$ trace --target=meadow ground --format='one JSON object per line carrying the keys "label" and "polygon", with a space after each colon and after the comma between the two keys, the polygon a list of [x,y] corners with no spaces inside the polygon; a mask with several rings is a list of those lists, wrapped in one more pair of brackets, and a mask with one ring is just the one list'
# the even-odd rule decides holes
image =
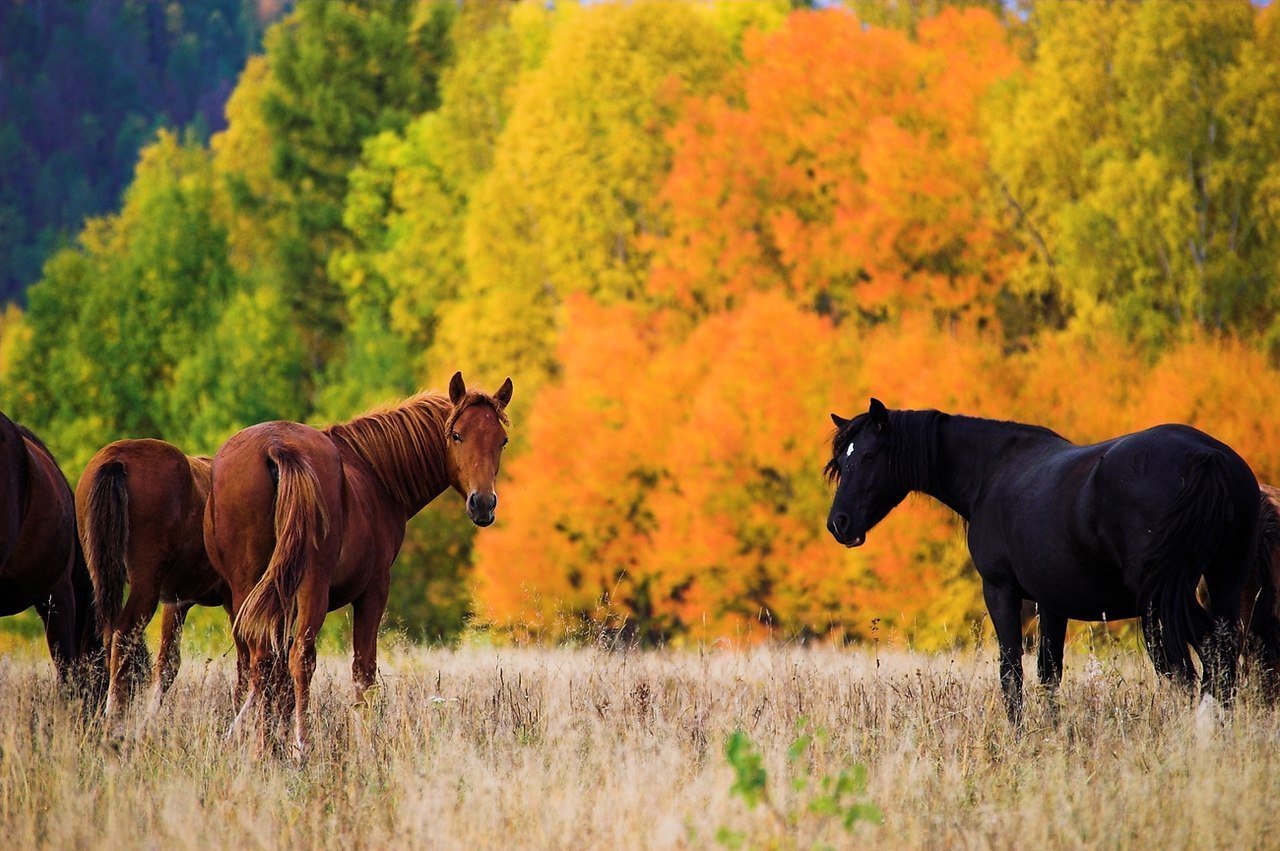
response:
{"label": "meadow ground", "polygon": [[[1004,721],[991,651],[940,654],[786,647],[622,652],[593,649],[423,649],[387,642],[379,693],[369,708],[351,709],[347,657],[325,655],[315,689],[316,751],[307,765],[253,760],[247,746],[223,743],[231,713],[232,659],[190,653],[159,723],[115,751],[55,694],[48,662],[21,652],[0,659],[0,831],[5,848],[420,847],[636,848],[853,846],[995,848],[1066,847],[1264,847],[1280,840],[1280,719],[1248,698],[1228,723],[1208,740],[1197,739],[1189,710],[1133,649],[1072,644],[1059,726],[1051,726],[1041,694],[1031,689],[1027,730],[1016,736]],[[758,790],[763,768],[766,797],[751,809],[724,751],[733,730],[744,730],[737,757],[746,785]],[[883,812],[882,824],[854,806],[869,803]],[[859,792],[857,763],[866,768],[866,794]],[[846,831],[840,812],[859,816]]]}

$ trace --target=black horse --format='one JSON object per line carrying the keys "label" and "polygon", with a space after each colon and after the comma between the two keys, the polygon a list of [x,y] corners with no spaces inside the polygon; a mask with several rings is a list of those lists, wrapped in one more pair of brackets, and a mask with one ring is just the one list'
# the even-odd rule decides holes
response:
{"label": "black horse", "polygon": [[[1194,428],[1167,424],[1093,445],[1077,446],[1046,428],[924,411],[891,411],[873,398],[868,412],[850,420],[832,414],[837,429],[826,473],[837,485],[827,527],[838,542],[850,547],[862,545],[869,531],[913,490],[933,496],[958,513],[968,524],[968,546],[983,583],[984,598],[999,641],[1001,679],[1009,719],[1019,724],[1022,710],[1021,609],[1023,599],[1038,603],[1041,621],[1038,675],[1052,697],[1060,683],[1067,620],[1109,620],[1141,616],[1146,647],[1157,671],[1195,690],[1197,674],[1188,648],[1195,647],[1204,668],[1202,688],[1224,705],[1233,698],[1238,664],[1242,590],[1259,554],[1259,486],[1249,466],[1229,447]],[[1196,588],[1203,577],[1209,594],[1208,612],[1197,600]]]}

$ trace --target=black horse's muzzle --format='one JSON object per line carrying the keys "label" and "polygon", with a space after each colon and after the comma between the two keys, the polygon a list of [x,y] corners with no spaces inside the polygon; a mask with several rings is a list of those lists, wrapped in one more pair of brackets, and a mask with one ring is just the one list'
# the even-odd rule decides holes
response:
{"label": "black horse's muzzle", "polygon": [[830,515],[827,527],[834,538],[845,547],[851,548],[861,546],[865,541],[865,533],[853,534],[851,520],[848,515],[842,512],[835,512]]}
{"label": "black horse's muzzle", "polygon": [[467,514],[475,525],[481,527],[488,527],[494,522],[497,503],[496,493],[481,494],[473,492],[468,497],[466,505]]}

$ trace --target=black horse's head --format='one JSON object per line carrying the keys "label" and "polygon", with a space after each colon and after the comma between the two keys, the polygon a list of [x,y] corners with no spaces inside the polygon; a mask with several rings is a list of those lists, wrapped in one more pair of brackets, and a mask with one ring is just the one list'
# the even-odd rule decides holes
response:
{"label": "black horse's head", "polygon": [[847,547],[856,547],[864,543],[867,532],[879,522],[906,497],[908,492],[892,469],[894,437],[890,422],[889,412],[879,400],[871,399],[869,411],[850,420],[831,414],[837,429],[833,439],[833,454],[825,469],[828,480],[835,483],[836,487],[827,527],[836,540]]}

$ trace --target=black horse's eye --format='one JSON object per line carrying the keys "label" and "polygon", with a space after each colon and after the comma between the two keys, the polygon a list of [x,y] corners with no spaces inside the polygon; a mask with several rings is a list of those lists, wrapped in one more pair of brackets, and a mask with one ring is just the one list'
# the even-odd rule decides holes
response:
{"label": "black horse's eye", "polygon": [[873,457],[873,453],[867,451],[862,457],[863,462],[871,460]]}
{"label": "black horse's eye", "polygon": [[455,442],[462,442],[462,436],[458,432],[454,431],[450,435],[451,439]]}

